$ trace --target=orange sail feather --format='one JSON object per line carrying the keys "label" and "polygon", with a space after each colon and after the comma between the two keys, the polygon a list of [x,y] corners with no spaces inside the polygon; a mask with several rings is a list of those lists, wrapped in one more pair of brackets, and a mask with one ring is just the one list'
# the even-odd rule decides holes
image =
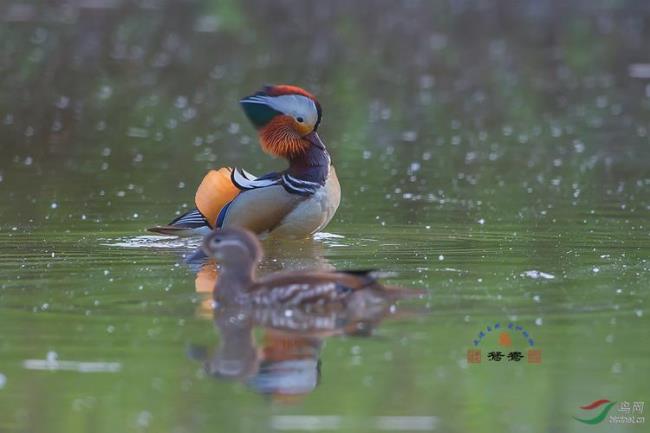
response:
{"label": "orange sail feather", "polygon": [[221,210],[240,193],[240,189],[233,183],[231,178],[232,168],[225,167],[218,170],[212,170],[207,173],[197,190],[195,197],[195,203],[197,208],[213,227]]}

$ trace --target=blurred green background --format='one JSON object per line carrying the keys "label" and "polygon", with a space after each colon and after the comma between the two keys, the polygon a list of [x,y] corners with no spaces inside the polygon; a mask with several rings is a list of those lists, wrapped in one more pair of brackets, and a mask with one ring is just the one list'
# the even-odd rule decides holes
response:
{"label": "blurred green background", "polygon": [[[644,1],[477,0],[407,1],[90,0],[33,2],[7,0],[0,5],[0,432],[182,432],[284,430],[280,416],[316,415],[341,417],[336,430],[375,431],[377,416],[431,417],[426,429],[449,432],[643,432],[645,425],[584,425],[571,418],[590,414],[577,408],[598,399],[641,401],[648,398],[650,237],[650,6]],[[321,351],[321,381],[314,391],[286,404],[273,396],[262,396],[244,384],[210,378],[186,352],[192,343],[215,348],[220,338],[194,289],[194,273],[181,259],[196,244],[146,239],[144,228],[167,221],[193,203],[194,189],[208,168],[239,165],[258,175],[284,166],[261,152],[237,101],[267,83],[293,83],[315,92],[324,109],[321,135],[331,152],[343,189],[342,205],[326,231],[343,237],[273,245],[262,270],[308,266],[385,269],[400,272],[391,283],[429,288],[432,295],[423,317],[383,322],[373,338],[329,338]],[[466,352],[479,332],[497,321],[513,321],[527,328],[544,354],[540,365],[487,362],[467,365]],[[47,358],[120,364],[118,372],[38,371],[26,368],[25,360]],[[384,430],[411,431],[405,423]]]}

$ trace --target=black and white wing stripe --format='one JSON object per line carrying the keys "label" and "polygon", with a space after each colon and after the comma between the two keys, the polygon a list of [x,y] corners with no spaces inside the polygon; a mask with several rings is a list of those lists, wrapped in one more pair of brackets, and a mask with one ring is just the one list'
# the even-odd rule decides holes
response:
{"label": "black and white wing stripe", "polygon": [[322,183],[300,179],[285,172],[284,174],[272,173],[261,177],[257,177],[241,168],[236,168],[232,171],[231,178],[233,184],[242,190],[248,190],[267,187],[275,185],[282,185],[288,193],[299,195],[308,196],[313,194],[319,189],[323,187]]}
{"label": "black and white wing stripe", "polygon": [[281,183],[280,178],[276,176],[270,177],[265,176],[260,178],[258,178],[245,170],[240,168],[236,168],[232,171],[231,178],[232,182],[240,189],[245,190],[260,188],[276,185]]}
{"label": "black and white wing stripe", "polygon": [[303,195],[307,196],[315,193],[319,189],[324,186],[318,182],[307,181],[305,180],[299,179],[287,173],[284,173],[281,178],[282,184],[287,192],[294,194]]}

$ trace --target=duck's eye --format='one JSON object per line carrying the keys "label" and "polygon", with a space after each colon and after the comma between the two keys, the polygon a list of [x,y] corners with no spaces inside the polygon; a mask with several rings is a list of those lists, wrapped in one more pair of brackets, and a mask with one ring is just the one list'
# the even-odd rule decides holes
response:
{"label": "duck's eye", "polygon": [[212,245],[218,245],[221,240],[222,239],[217,238],[213,238],[212,241]]}
{"label": "duck's eye", "polygon": [[296,119],[299,123],[303,123],[304,121],[303,117],[297,117]]}

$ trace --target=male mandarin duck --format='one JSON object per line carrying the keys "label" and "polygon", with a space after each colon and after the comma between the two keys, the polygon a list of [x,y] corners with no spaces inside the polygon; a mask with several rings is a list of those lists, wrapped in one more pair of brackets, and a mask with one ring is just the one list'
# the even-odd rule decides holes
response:
{"label": "male mandarin duck", "polygon": [[314,96],[301,88],[289,85],[265,86],[261,91],[240,100],[246,115],[257,129],[262,149],[269,154],[285,158],[290,164],[286,170],[257,177],[240,168],[233,169],[228,167],[210,171],[199,186],[195,196],[196,208],[173,220],[169,225],[150,228],[153,232],[183,236],[200,234],[204,235],[214,228],[223,228],[235,225],[249,229],[259,235],[269,235],[284,237],[305,237],[324,228],[332,218],[340,202],[340,186],[328,152],[317,131],[322,115],[321,106]]}
{"label": "male mandarin duck", "polygon": [[204,239],[202,249],[207,256],[215,258],[221,266],[220,273],[212,295],[219,305],[234,305],[294,308],[343,308],[354,311],[360,315],[377,305],[390,304],[399,299],[424,295],[425,291],[385,286],[377,282],[377,273],[370,271],[318,271],[276,272],[260,278],[255,278],[255,268],[262,258],[263,252],[259,241],[253,233],[234,226],[214,231]]}

